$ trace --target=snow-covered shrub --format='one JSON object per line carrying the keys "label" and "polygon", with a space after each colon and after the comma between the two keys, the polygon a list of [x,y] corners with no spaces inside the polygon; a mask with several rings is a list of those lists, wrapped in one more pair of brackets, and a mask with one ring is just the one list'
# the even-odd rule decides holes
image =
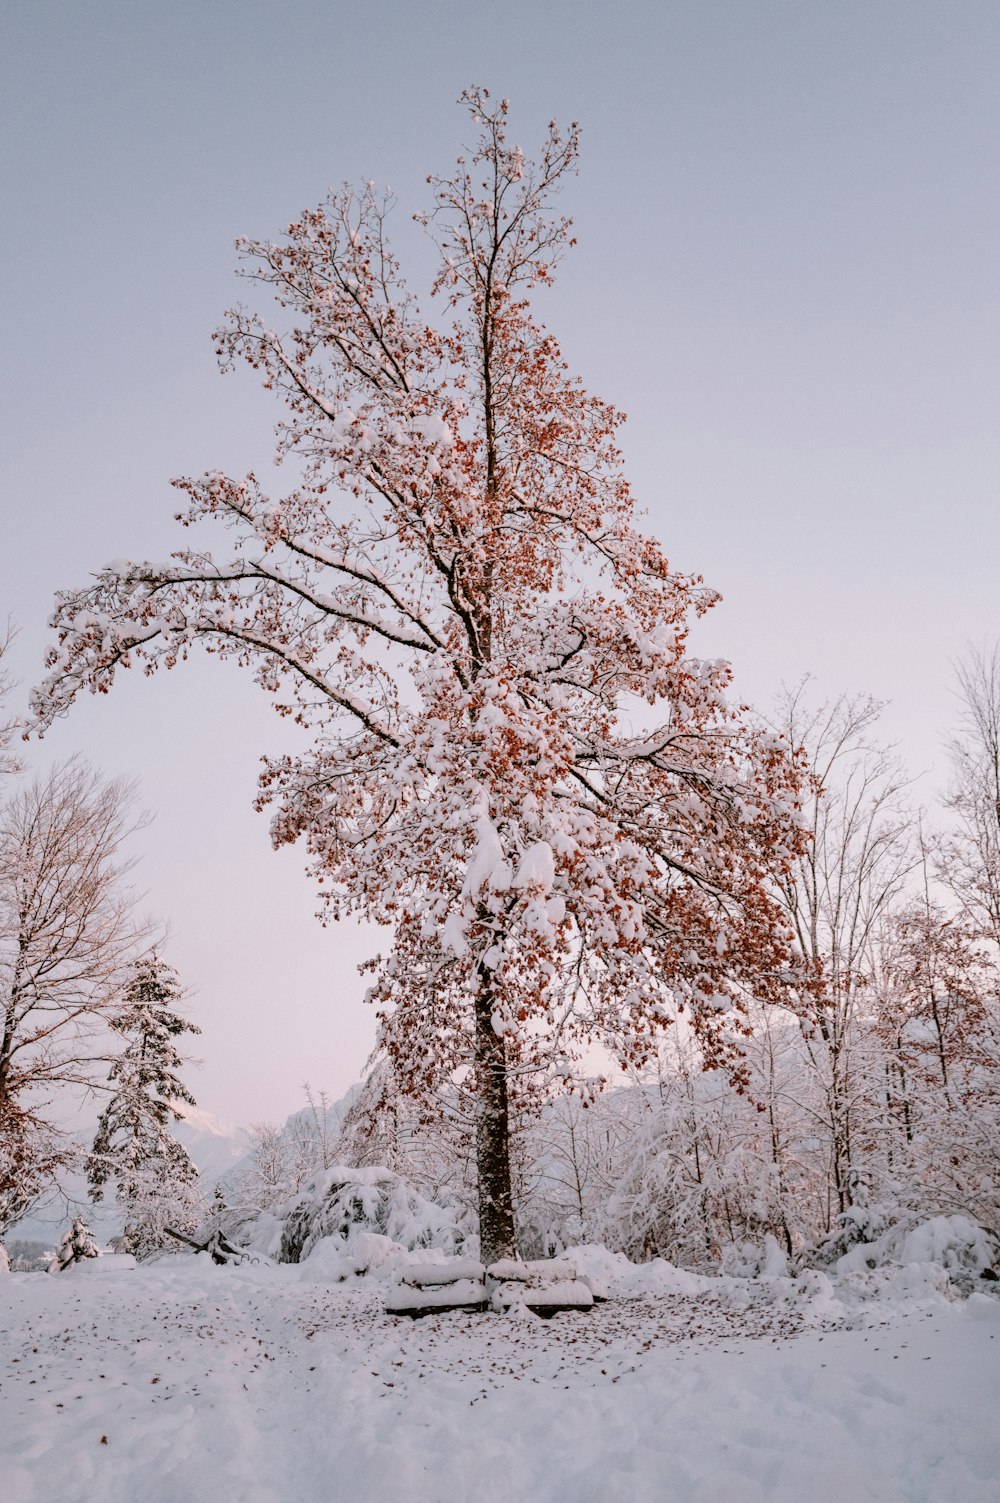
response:
{"label": "snow-covered shrub", "polygon": [[746,1240],[724,1245],[721,1250],[721,1272],[732,1277],[749,1278],[762,1277],[769,1278],[788,1277],[789,1265],[787,1256],[773,1236],[768,1232],[760,1245]]}
{"label": "snow-covered shrub", "polygon": [[903,1236],[897,1257],[902,1264],[933,1262],[940,1264],[952,1275],[980,1275],[984,1269],[992,1267],[998,1252],[996,1241],[979,1225],[962,1215],[935,1217],[914,1227]]}
{"label": "snow-covered shrub", "polygon": [[[837,1219],[837,1225],[833,1232],[813,1247],[804,1251],[798,1260],[805,1265],[828,1269],[835,1265],[844,1272],[863,1267],[876,1268],[880,1255],[880,1240],[886,1232],[894,1227],[900,1215],[898,1206],[878,1204],[870,1205],[851,1205]],[[849,1270],[841,1265],[841,1260],[856,1249]]]}
{"label": "snow-covered shrub", "polygon": [[10,1272],[10,1260],[7,1251],[2,1242],[0,1242],[0,1276]]}
{"label": "snow-covered shrub", "polygon": [[[991,1268],[998,1251],[996,1240],[982,1227],[964,1215],[940,1216],[917,1222],[911,1216],[890,1218],[886,1207],[857,1208],[845,1215],[839,1236],[828,1240],[818,1252],[825,1254],[826,1265],[841,1279],[871,1274],[892,1275],[893,1286],[913,1290],[922,1283],[944,1292],[949,1286],[966,1293],[976,1286],[984,1269]],[[925,1270],[914,1280],[914,1270]],[[926,1270],[935,1270],[928,1278]]]}

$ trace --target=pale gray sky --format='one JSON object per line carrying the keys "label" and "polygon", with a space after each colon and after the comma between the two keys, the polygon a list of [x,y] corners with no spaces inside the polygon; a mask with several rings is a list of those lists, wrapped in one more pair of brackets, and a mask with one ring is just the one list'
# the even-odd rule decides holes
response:
{"label": "pale gray sky", "polygon": [[[1000,320],[1000,8],[992,1],[660,0],[656,3],[284,0],[6,0],[0,38],[3,235],[0,603],[23,627],[14,665],[25,684],[38,675],[51,596],[114,556],[158,557],[182,543],[168,481],[176,473],[266,466],[274,410],[247,375],[217,376],[209,334],[233,295],[234,236],[274,234],[344,178],[391,183],[400,198],[397,244],[419,282],[430,256],[408,215],[425,202],[424,175],[447,169],[470,130],[453,100],[474,80],[512,98],[512,136],[531,150],[550,116],[584,125],[583,169],[566,196],[580,239],[542,313],[590,387],[630,412],[624,443],[635,489],[677,567],[700,571],[726,598],[699,635],[700,651],[732,657],[743,694],[763,704],[777,684],[813,670],[825,690],[864,689],[891,701],[885,725],[932,792],[945,781],[939,742],[952,715],[950,658],[999,632]],[[45,740],[38,760],[80,749],[107,772],[136,774],[157,821],[140,839],[147,905],[173,924],[170,956],[192,988],[204,1067],[191,1078],[201,1106],[240,1120],[285,1114],[305,1077],[338,1093],[359,1075],[373,1032],[354,965],[378,940],[319,929],[298,853],[270,853],[265,822],[250,811],[258,756],[286,735],[246,677],[203,661],[81,706]]]}

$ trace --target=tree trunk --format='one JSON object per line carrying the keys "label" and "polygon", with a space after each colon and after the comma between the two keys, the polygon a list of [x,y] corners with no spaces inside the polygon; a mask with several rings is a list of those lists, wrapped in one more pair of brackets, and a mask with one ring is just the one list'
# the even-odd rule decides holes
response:
{"label": "tree trunk", "polygon": [[488,976],[483,976],[475,1004],[475,1040],[477,1107],[476,1124],[476,1148],[482,1261],[488,1265],[502,1258],[514,1257],[516,1253],[509,1150],[509,1112],[505,1041],[493,1028],[494,994]]}

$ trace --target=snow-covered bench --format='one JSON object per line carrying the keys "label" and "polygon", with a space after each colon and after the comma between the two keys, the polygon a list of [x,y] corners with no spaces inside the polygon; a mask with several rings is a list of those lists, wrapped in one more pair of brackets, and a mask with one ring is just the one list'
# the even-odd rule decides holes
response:
{"label": "snow-covered bench", "polygon": [[398,1283],[385,1298],[386,1313],[415,1317],[449,1309],[484,1310],[489,1306],[489,1293],[484,1282],[484,1266],[477,1261],[465,1258],[453,1258],[446,1261],[407,1265],[401,1270]]}
{"label": "snow-covered bench", "polygon": [[538,1260],[502,1259],[490,1265],[487,1271],[489,1277],[499,1281],[512,1281],[528,1284],[539,1282],[550,1282],[576,1279],[576,1268],[569,1259],[551,1258]]}
{"label": "snow-covered bench", "polygon": [[489,1307],[489,1295],[485,1285],[481,1280],[463,1279],[447,1284],[430,1287],[400,1284],[387,1295],[384,1306],[386,1313],[416,1318],[420,1316],[450,1310],[483,1311]]}
{"label": "snow-covered bench", "polygon": [[408,1265],[400,1271],[399,1281],[383,1302],[386,1313],[415,1317],[452,1309],[475,1311],[490,1308],[501,1314],[520,1307],[548,1319],[561,1310],[588,1310],[605,1292],[594,1290],[590,1281],[578,1277],[571,1261],[556,1259],[525,1261],[517,1259],[501,1259],[487,1268],[471,1259],[454,1258],[443,1261]]}
{"label": "snow-covered bench", "polygon": [[461,1280],[482,1280],[485,1272],[484,1264],[470,1258],[452,1257],[445,1260],[422,1263],[410,1263],[401,1268],[399,1276],[402,1283],[419,1287],[435,1287],[449,1285]]}
{"label": "snow-covered bench", "polygon": [[516,1307],[521,1307],[548,1319],[559,1311],[590,1309],[594,1302],[594,1295],[588,1283],[577,1277],[573,1264],[567,1260],[553,1259],[526,1261],[505,1258],[487,1268],[487,1282],[491,1291],[491,1306],[496,1312],[505,1313]]}

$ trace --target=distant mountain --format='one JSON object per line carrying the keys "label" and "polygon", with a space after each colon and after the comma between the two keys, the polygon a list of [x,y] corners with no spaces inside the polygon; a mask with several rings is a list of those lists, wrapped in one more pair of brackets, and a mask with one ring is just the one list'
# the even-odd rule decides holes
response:
{"label": "distant mountain", "polygon": [[232,1124],[203,1109],[183,1105],[183,1120],[172,1125],[172,1133],[185,1149],[198,1170],[204,1184],[209,1190],[232,1171],[246,1156],[251,1146],[251,1135],[246,1128]]}

